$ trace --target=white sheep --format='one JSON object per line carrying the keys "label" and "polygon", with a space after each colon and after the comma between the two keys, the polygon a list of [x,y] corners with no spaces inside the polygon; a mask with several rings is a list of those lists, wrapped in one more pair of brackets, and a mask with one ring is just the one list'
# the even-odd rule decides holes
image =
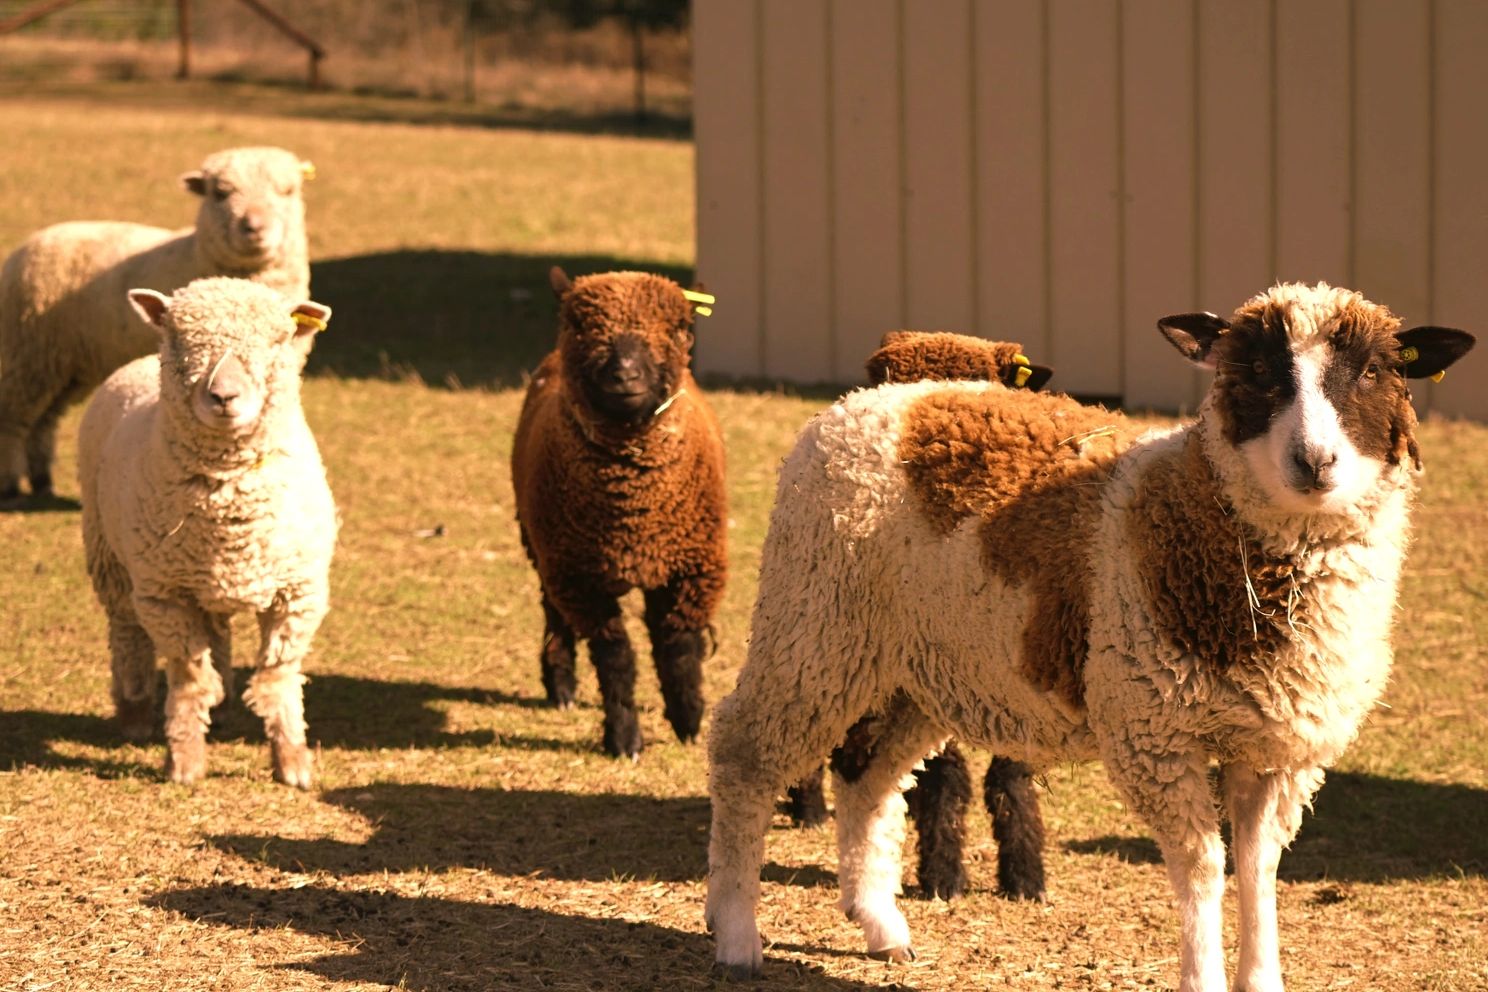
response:
{"label": "white sheep", "polygon": [[0,501],[17,498],[23,469],[35,496],[51,495],[56,424],[67,407],[85,398],[113,369],[155,350],[156,334],[139,320],[125,299],[128,288],[141,286],[168,293],[197,278],[218,275],[248,278],[298,301],[309,296],[309,267],[301,189],[313,168],[285,149],[247,146],[211,154],[199,170],[181,176],[183,187],[202,198],[194,228],[176,231],[132,223],[83,221],[57,224],[35,233],[11,254],[0,270]]}
{"label": "white sheep", "polygon": [[1205,313],[1165,318],[1158,326],[1183,355],[1218,374],[1194,424],[1141,437],[1117,414],[994,384],[918,382],[855,392],[811,421],[783,466],[762,564],[747,661],[734,692],[716,709],[710,742],[712,815],[707,915],[721,965],[735,975],[758,972],[763,956],[755,918],[763,840],[776,793],[807,771],[866,712],[886,713],[869,767],[852,782],[836,779],[841,907],[863,927],[870,953],[897,960],[913,957],[906,921],[897,907],[906,773],[950,734],[1041,765],[1100,756],[1119,791],[1157,837],[1179,903],[1182,992],[1225,989],[1220,909],[1225,859],[1209,765],[1217,763],[1233,835],[1240,922],[1237,991],[1280,991],[1274,872],[1315,790],[1381,695],[1391,663],[1389,636],[1419,466],[1405,378],[1437,374],[1472,346],[1472,336],[1440,327],[1400,331],[1397,317],[1349,290],[1289,283],[1253,298],[1226,321]]}
{"label": "white sheep", "polygon": [[193,782],[205,773],[205,738],[210,711],[226,694],[222,675],[230,672],[229,616],[248,609],[256,613],[262,640],[245,700],[265,722],[277,780],[307,789],[313,777],[303,712],[301,663],[328,608],[328,572],[337,533],[337,514],[316,444],[300,405],[300,373],[316,332],[329,317],[330,309],[313,302],[292,303],[273,290],[246,280],[218,277],[192,282],[169,298],[146,288],[129,291],[128,300],[159,333],[159,355],[137,360],[116,372],[95,392],[80,427],[79,461],[84,542],[90,579],[108,617],[114,703],[125,736],[142,739],[153,729],[156,654],[165,658],[168,689],[165,720],[170,778]]}

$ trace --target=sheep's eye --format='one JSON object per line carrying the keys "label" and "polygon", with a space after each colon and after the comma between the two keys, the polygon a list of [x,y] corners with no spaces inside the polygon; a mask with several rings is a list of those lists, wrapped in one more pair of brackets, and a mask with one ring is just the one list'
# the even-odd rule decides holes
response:
{"label": "sheep's eye", "polygon": [[222,201],[231,196],[234,191],[232,187],[219,184],[214,186],[213,191],[213,196],[215,200]]}
{"label": "sheep's eye", "polygon": [[277,192],[282,196],[290,196],[294,191],[294,187],[292,183],[287,183],[277,186]]}
{"label": "sheep's eye", "polygon": [[1264,360],[1257,359],[1253,362],[1251,367],[1254,374],[1259,377],[1263,377],[1268,374],[1269,368]]}
{"label": "sheep's eye", "polygon": [[1377,363],[1371,362],[1366,367],[1361,374],[1359,381],[1360,386],[1367,387],[1373,385],[1377,379],[1380,371]]}

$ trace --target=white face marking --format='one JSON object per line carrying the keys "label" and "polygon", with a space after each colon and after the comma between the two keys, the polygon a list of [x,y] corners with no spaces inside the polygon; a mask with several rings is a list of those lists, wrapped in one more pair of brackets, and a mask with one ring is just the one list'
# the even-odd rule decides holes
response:
{"label": "white face marking", "polygon": [[1325,340],[1298,349],[1295,343],[1292,358],[1296,394],[1294,400],[1275,414],[1266,432],[1240,446],[1258,481],[1280,508],[1297,512],[1316,513],[1340,512],[1352,506],[1371,489],[1386,467],[1381,460],[1361,455],[1341,426],[1337,410],[1323,391],[1323,377],[1333,352]]}

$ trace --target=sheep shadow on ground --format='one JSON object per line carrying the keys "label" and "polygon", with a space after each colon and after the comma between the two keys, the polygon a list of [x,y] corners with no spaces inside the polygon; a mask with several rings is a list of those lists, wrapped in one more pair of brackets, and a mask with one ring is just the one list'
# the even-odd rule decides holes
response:
{"label": "sheep shadow on ground", "polygon": [[[295,839],[266,835],[224,835],[207,838],[219,850],[287,872],[324,872],[338,876],[471,868],[508,876],[596,882],[630,878],[668,882],[698,881],[706,877],[706,853],[710,814],[709,800],[704,796],[659,797],[625,794],[590,794],[555,791],[382,783],[325,792],[320,799],[357,813],[376,828],[364,844],[327,839]],[[765,867],[765,880],[800,886],[827,884],[835,877],[818,869],[786,868],[772,864]]]}
{"label": "sheep shadow on ground", "polygon": [[158,762],[99,760],[59,754],[53,747],[54,741],[69,741],[102,748],[123,748],[126,743],[114,721],[110,718],[89,714],[61,713],[33,710],[0,711],[0,769],[27,767],[84,770],[104,779],[159,775]]}
{"label": "sheep shadow on ground", "polygon": [[687,283],[692,276],[689,269],[609,256],[535,256],[443,250],[402,250],[318,261],[312,265],[312,296],[334,310],[330,332],[318,338],[306,372],[350,378],[398,379],[415,377],[430,386],[504,388],[521,385],[523,378],[556,343],[556,304],[547,273],[558,263],[572,276],[621,269],[650,271]]}
{"label": "sheep shadow on ground", "polygon": [[81,511],[81,503],[75,498],[57,495],[39,496],[26,494],[0,501],[0,514],[9,514],[76,513]]}
{"label": "sheep shadow on ground", "polygon": [[[441,992],[499,989],[601,988],[623,992],[676,987],[679,975],[694,978],[700,987],[707,986],[714,951],[712,939],[703,934],[655,924],[579,915],[588,907],[572,906],[574,914],[488,902],[475,903],[435,897],[409,897],[387,892],[344,891],[329,887],[273,888],[231,884],[168,891],[150,898],[148,904],[206,924],[253,931],[277,947],[285,947],[292,932],[340,942],[345,950],[274,967],[306,972],[332,981]],[[828,992],[880,989],[884,986],[828,977],[805,964],[766,958],[764,980],[749,987]],[[292,944],[280,957],[289,958],[299,947]]]}
{"label": "sheep shadow on ground", "polygon": [[[1376,883],[1458,875],[1488,876],[1488,833],[1469,825],[1488,823],[1488,790],[1458,784],[1439,784],[1358,773],[1330,772],[1291,849],[1284,853],[1278,875],[1283,880]],[[1145,837],[1106,836],[1065,842],[1065,849],[1076,854],[1113,856],[1132,863],[1162,863],[1156,843]]]}

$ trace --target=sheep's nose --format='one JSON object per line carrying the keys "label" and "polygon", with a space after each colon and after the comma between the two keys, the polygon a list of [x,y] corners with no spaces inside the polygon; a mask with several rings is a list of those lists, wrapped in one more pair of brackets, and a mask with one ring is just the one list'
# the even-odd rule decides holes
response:
{"label": "sheep's nose", "polygon": [[256,213],[249,213],[240,218],[239,224],[241,229],[246,233],[255,235],[261,233],[264,228],[264,221],[262,217]]}
{"label": "sheep's nose", "polygon": [[621,384],[630,384],[640,379],[643,374],[639,364],[634,357],[626,355],[616,355],[609,364],[608,375],[615,382]]}
{"label": "sheep's nose", "polygon": [[1333,485],[1328,472],[1338,461],[1337,454],[1305,445],[1298,445],[1291,448],[1290,456],[1298,478],[1305,481],[1310,488],[1321,490],[1331,489]]}

